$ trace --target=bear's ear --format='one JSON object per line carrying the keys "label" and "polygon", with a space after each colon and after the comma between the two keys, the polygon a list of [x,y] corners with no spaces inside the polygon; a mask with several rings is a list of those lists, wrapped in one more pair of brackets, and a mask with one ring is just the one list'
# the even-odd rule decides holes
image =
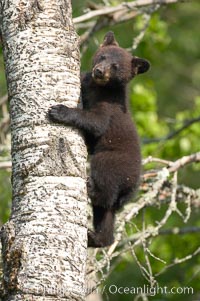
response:
{"label": "bear's ear", "polygon": [[132,60],[132,71],[133,75],[135,75],[147,72],[150,67],[150,63],[146,60],[141,58],[135,57],[133,57]]}
{"label": "bear's ear", "polygon": [[102,45],[101,43],[101,47],[108,46],[119,46],[118,42],[115,40],[115,37],[113,32],[111,31],[110,31],[105,35],[104,40]]}

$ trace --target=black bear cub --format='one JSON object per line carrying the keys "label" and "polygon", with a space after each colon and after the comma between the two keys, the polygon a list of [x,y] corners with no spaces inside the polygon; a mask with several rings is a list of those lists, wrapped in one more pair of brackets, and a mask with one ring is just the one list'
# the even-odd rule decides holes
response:
{"label": "black bear cub", "polygon": [[113,234],[115,213],[128,201],[132,198],[139,182],[141,163],[139,140],[135,126],[131,120],[131,116],[128,110],[128,104],[126,87],[128,83],[135,75],[146,72],[149,68],[149,62],[138,57],[134,57],[125,50],[119,47],[112,32],[108,32],[105,36],[103,43],[94,55],[92,71],[82,75],[81,83],[83,110],[76,108],[69,108],[63,105],[57,105],[50,108],[49,113],[49,117],[53,121],[68,125],[71,125],[83,130],[90,157],[91,169],[91,173],[88,188],[88,194],[91,199],[93,210],[93,217],[94,231],[88,231],[88,247],[103,247],[111,245],[114,240]]}

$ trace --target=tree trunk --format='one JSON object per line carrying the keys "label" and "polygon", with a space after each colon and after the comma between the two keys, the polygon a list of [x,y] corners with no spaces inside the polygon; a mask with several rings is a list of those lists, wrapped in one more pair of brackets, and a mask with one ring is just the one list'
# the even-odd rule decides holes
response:
{"label": "tree trunk", "polygon": [[54,104],[61,102],[70,106],[76,106],[79,98],[80,83],[79,76],[79,59],[78,38],[74,30],[71,13],[71,4],[69,0],[31,0],[27,1],[19,0],[1,0],[0,7],[0,28],[2,36],[10,105],[12,141],[12,185],[13,189],[12,212],[10,220],[2,229],[1,234],[3,253],[3,271],[2,300],[43,300],[83,300],[84,296],[87,235],[86,192],[85,180],[86,176],[86,151],[83,140],[77,130],[50,123],[47,117],[48,108]]}

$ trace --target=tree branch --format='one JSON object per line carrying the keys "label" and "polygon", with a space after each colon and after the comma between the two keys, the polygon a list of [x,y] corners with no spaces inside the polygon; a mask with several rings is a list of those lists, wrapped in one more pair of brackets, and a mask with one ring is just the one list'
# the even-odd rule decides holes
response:
{"label": "tree branch", "polygon": [[117,12],[121,11],[125,13],[130,10],[137,9],[143,7],[159,4],[162,5],[188,1],[189,0],[138,0],[130,2],[126,3],[123,3],[119,5],[110,7],[103,7],[103,8],[91,11],[81,16],[77,17],[73,19],[74,24],[78,24],[79,23],[84,22],[97,17],[109,15]]}
{"label": "tree branch", "polygon": [[[145,165],[149,163],[156,162],[161,163],[167,165],[167,171],[168,169],[169,173],[174,172],[188,164],[196,162],[196,163],[200,162],[200,152],[198,152],[187,156],[185,156],[179,159],[174,162],[157,158],[154,158],[150,156],[144,160],[143,161],[143,165]],[[158,171],[152,171],[145,173],[142,177],[145,179],[153,177],[158,175]]]}
{"label": "tree branch", "polygon": [[170,171],[168,172],[174,172],[181,168],[190,163],[197,162],[195,163],[200,162],[200,152],[197,152],[197,153],[187,156],[185,156],[181,158],[176,161],[170,166],[168,170]]}
{"label": "tree branch", "polygon": [[3,162],[0,162],[0,169],[11,169],[12,165],[11,161],[7,161]]}
{"label": "tree branch", "polygon": [[5,103],[6,103],[8,99],[8,95],[5,95],[1,97],[0,100],[0,106],[1,106]]}
{"label": "tree branch", "polygon": [[164,235],[174,234],[175,235],[182,235],[192,233],[196,233],[200,232],[200,227],[187,227],[181,228],[175,227],[171,229],[163,229],[159,231],[159,234]]}
{"label": "tree branch", "polygon": [[[181,235],[193,233],[199,233],[200,231],[200,227],[187,227],[183,228],[173,227],[175,228],[167,229],[161,229],[158,231],[158,235]],[[121,247],[125,245],[130,242],[133,243],[137,241],[141,238],[141,232],[137,232],[139,233],[136,233],[119,243],[118,247]]]}

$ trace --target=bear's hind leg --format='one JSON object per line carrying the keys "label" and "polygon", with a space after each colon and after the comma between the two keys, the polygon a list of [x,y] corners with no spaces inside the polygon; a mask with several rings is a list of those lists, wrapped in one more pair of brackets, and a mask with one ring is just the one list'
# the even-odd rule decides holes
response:
{"label": "bear's hind leg", "polygon": [[111,208],[106,208],[99,206],[93,206],[93,222],[95,231],[94,232],[90,230],[88,232],[88,247],[93,247],[95,248],[100,247],[104,247],[108,246],[112,244],[114,240],[113,232],[114,230],[114,219],[115,213],[113,209]]}

